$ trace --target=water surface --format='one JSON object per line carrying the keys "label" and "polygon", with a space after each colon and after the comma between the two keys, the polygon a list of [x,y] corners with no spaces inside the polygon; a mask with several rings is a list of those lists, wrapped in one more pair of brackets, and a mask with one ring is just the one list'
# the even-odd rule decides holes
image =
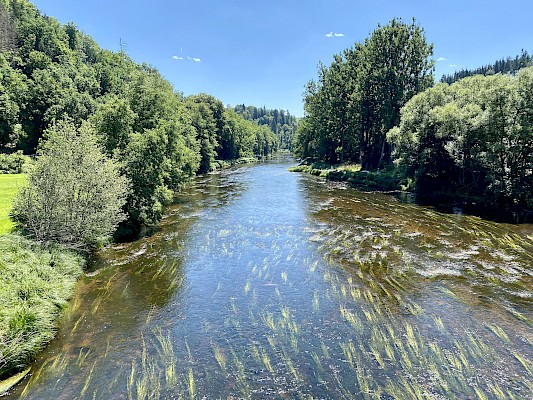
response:
{"label": "water surface", "polygon": [[176,204],[168,209],[159,231],[151,237],[100,252],[93,271],[83,278],[62,323],[57,339],[41,354],[30,377],[10,396],[31,399],[260,398],[397,398],[508,398],[527,399],[533,392],[533,226],[495,223],[459,213],[445,214],[380,193],[364,193],[306,175],[286,172],[292,161],[286,157],[267,163],[240,167],[202,177],[180,195]]}

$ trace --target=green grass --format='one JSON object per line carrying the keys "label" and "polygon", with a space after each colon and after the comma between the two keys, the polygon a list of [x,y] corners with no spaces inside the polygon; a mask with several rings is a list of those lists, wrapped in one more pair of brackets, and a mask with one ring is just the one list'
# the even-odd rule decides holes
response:
{"label": "green grass", "polygon": [[11,232],[14,226],[9,217],[9,213],[11,209],[13,200],[16,195],[22,186],[26,183],[27,177],[25,174],[0,174],[0,235],[2,234]]}
{"label": "green grass", "polygon": [[0,380],[25,368],[33,359],[35,355],[55,334],[56,322],[61,310],[66,307],[68,298],[72,295],[77,278],[81,275],[85,259],[77,253],[55,246],[46,248],[20,236],[12,234],[0,235]]}
{"label": "green grass", "polygon": [[341,165],[336,168],[336,169],[340,171],[357,172],[361,171],[361,169],[362,169],[360,164],[348,164],[344,165]]}
{"label": "green grass", "polygon": [[80,275],[85,261],[80,255],[57,246],[45,248],[27,239],[10,233],[13,229],[14,225],[9,216],[15,196],[26,183],[27,174],[0,174],[0,300],[0,373],[0,380],[25,368],[33,359],[35,355],[55,334],[56,321],[72,292],[77,279]]}

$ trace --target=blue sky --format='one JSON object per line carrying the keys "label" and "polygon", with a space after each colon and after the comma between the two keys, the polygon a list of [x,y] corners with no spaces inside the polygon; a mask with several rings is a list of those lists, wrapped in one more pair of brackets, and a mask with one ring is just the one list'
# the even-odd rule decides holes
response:
{"label": "blue sky", "polygon": [[243,104],[287,109],[296,116],[303,116],[302,95],[305,83],[317,76],[317,65],[319,61],[329,65],[333,55],[363,40],[379,23],[383,25],[396,16],[409,22],[414,17],[425,30],[428,42],[434,42],[434,56],[436,63],[436,78],[464,67],[473,68],[492,62],[499,58],[518,55],[522,49],[533,52],[533,24],[531,20],[533,5],[530,0],[507,2],[488,0],[450,0],[438,3],[430,0],[318,1],[191,0],[88,0],[33,0],[34,4],[44,13],[64,23],[71,21],[96,40],[101,47],[117,52],[122,41],[128,54],[136,61],[153,65],[180,91],[187,95],[203,92],[211,94],[230,105]]}

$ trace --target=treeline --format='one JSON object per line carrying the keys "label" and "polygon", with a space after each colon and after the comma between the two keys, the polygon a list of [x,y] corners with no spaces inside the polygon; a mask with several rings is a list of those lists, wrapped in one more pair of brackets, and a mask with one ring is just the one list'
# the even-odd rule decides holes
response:
{"label": "treeline", "polygon": [[492,75],[500,73],[505,74],[516,74],[521,69],[526,67],[533,66],[533,57],[529,55],[527,51],[522,50],[522,53],[513,58],[509,57],[506,59],[501,59],[493,63],[472,70],[464,69],[457,71],[453,74],[443,75],[440,81],[443,83],[451,84],[463,78],[475,75]]}
{"label": "treeline", "polygon": [[234,111],[249,121],[253,121],[260,125],[268,126],[276,135],[278,137],[280,150],[281,149],[292,151],[293,143],[293,139],[296,133],[298,125],[298,121],[296,117],[291,115],[289,111],[285,110],[258,108],[254,106],[246,106],[243,104],[234,107]]}
{"label": "treeline", "polygon": [[463,79],[451,85],[439,84],[419,94],[409,101],[402,110],[400,125],[388,132],[388,136],[394,145],[396,163],[406,176],[413,179],[419,192],[426,194],[448,195],[457,198],[466,198],[500,211],[533,209],[533,67],[520,70],[516,77],[499,74],[485,77],[480,75]]}
{"label": "treeline", "polygon": [[304,96],[304,106],[305,116],[301,122],[295,142],[295,151],[300,157],[318,159],[332,164],[347,162],[361,163],[364,169],[375,169],[391,161],[391,147],[386,137],[386,132],[399,123],[400,110],[411,97],[429,87],[433,82],[432,46],[426,42],[423,29],[416,24],[414,20],[409,25],[398,19],[393,19],[387,26],[380,26],[362,43],[356,43],[354,47],[334,56],[334,60],[330,66],[319,65],[319,74],[318,81],[309,81]]}
{"label": "treeline", "polygon": [[207,172],[216,167],[218,160],[267,156],[278,148],[278,141],[274,133],[266,126],[260,126],[225,108],[220,100],[206,94],[184,97],[150,65],[134,63],[123,51],[117,53],[101,49],[89,36],[79,31],[73,23],[62,25],[54,19],[43,15],[27,0],[0,0],[0,143],[0,152],[9,153],[21,150],[26,154],[35,154],[39,146],[46,138],[46,132],[62,130],[88,132],[94,136],[108,158],[113,158],[119,166],[120,172],[131,184],[124,210],[127,217],[121,226],[122,232],[136,232],[142,225],[155,223],[161,216],[162,204],[170,200],[173,193],[195,174]]}
{"label": "treeline", "polygon": [[[305,115],[296,135],[296,154],[305,159],[333,164],[352,163],[361,164],[363,170],[378,171],[375,175],[365,171],[351,173],[350,179],[356,182],[371,175],[394,182],[422,194],[437,196],[441,200],[483,205],[493,210],[527,213],[533,209],[533,68],[521,68],[531,60],[525,52],[507,67],[521,70],[516,74],[490,74],[465,78],[451,85],[444,83],[433,86],[432,65],[432,46],[426,43],[422,28],[414,24],[408,25],[394,19],[387,26],[379,27],[364,41],[336,56],[330,67],[320,66],[318,82],[309,82],[304,100]],[[343,180],[347,174],[341,170]],[[389,191],[391,185],[383,184]]]}

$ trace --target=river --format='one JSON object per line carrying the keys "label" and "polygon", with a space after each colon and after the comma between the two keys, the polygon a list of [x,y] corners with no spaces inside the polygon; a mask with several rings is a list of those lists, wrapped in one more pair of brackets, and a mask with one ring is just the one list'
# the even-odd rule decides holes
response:
{"label": "river", "polygon": [[167,210],[157,233],[136,242],[114,246],[99,253],[91,270],[80,281],[76,293],[62,319],[57,338],[40,354],[29,377],[7,398],[56,399],[298,398],[337,399],[363,398],[528,399],[533,391],[533,225],[505,225],[462,214],[459,209],[446,214],[387,194],[361,192],[311,176],[287,172],[293,160],[285,156],[269,162],[237,167],[198,178]]}

